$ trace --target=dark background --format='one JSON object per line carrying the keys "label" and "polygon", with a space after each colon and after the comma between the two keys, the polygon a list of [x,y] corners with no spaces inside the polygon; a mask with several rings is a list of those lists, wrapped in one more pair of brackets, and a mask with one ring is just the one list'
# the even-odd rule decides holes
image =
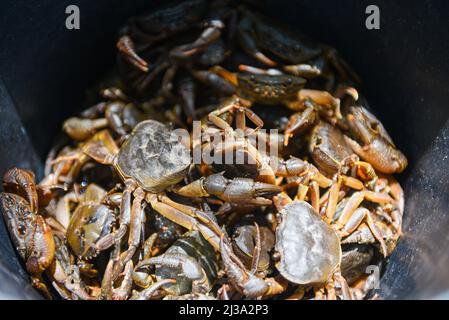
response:
{"label": "dark background", "polygon": [[[294,26],[307,35],[336,47],[351,64],[364,80],[363,92],[399,147],[410,159],[409,169],[400,177],[406,192],[406,213],[404,223],[404,237],[394,255],[390,258],[382,284],[382,294],[388,298],[432,297],[449,289],[449,215],[448,211],[449,91],[449,2],[441,0],[413,1],[365,1],[345,0],[335,1],[313,0],[289,1],[266,1],[266,13]],[[41,162],[50,147],[62,121],[78,109],[85,96],[85,90],[104,75],[114,62],[116,30],[129,16],[142,13],[165,1],[133,0],[58,1],[2,0],[0,7],[0,176],[11,166],[19,164],[41,173]],[[12,271],[19,268],[2,223],[0,223],[0,263]],[[381,13],[381,30],[368,31],[365,27],[365,8],[371,4],[379,5]],[[79,5],[81,13],[81,30],[66,30],[65,25],[65,7],[71,4]]]}

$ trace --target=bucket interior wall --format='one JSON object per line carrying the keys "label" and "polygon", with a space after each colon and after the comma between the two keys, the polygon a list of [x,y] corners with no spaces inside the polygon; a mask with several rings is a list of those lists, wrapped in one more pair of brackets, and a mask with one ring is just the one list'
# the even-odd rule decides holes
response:
{"label": "bucket interior wall", "polygon": [[[404,234],[394,254],[389,258],[381,282],[380,294],[384,298],[424,298],[449,297],[449,213],[448,209],[449,197],[449,105],[449,1],[375,1],[380,9],[381,30],[367,30],[365,25],[367,1],[342,0],[335,3],[323,0],[282,1],[266,1],[264,11],[315,39],[336,47],[363,79],[362,91],[398,146],[409,157],[409,167],[400,177],[406,196],[406,210],[404,220]],[[42,163],[63,120],[78,110],[85,96],[86,89],[102,77],[115,63],[115,33],[128,17],[156,8],[164,1],[77,0],[41,1],[7,0],[0,3],[0,176],[13,165],[31,168],[42,175]],[[37,297],[29,286],[27,277],[11,246],[2,220],[0,226],[0,295],[15,292],[17,297]],[[81,16],[81,30],[67,30],[65,8],[72,4],[79,5]],[[12,282],[2,280],[12,273]]]}

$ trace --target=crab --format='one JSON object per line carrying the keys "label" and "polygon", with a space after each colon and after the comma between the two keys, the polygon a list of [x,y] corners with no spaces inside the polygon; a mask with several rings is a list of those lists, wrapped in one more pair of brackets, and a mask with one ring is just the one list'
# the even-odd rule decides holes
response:
{"label": "crab", "polygon": [[362,159],[371,163],[376,170],[387,174],[400,173],[405,170],[408,164],[407,159],[402,152],[397,149],[391,138],[379,120],[365,108],[360,105],[355,107],[351,107],[349,112],[346,117],[349,125],[350,132],[352,137],[345,137],[347,143]]}
{"label": "crab", "polygon": [[312,130],[309,145],[309,151],[314,162],[324,174],[331,177],[338,172],[344,171],[344,167],[349,162],[354,162],[357,160],[353,157],[354,153],[347,143],[341,130],[321,120]]}
{"label": "crab", "polygon": [[[377,196],[371,198],[366,204],[356,209],[352,217],[348,220],[347,227],[339,230],[343,244],[364,244],[380,246],[380,251],[384,257],[390,256],[396,246],[399,238],[402,233],[401,229],[402,217],[404,210],[403,204],[404,198],[403,190],[394,178],[390,177],[384,181],[385,177],[380,177],[378,185],[383,185],[377,187],[375,192],[370,193],[372,196],[376,194]],[[343,209],[348,209],[353,206],[352,210],[359,200],[356,198],[361,196],[354,193],[351,198],[345,198],[346,201],[341,201],[337,209],[335,216],[335,221],[342,219]],[[352,197],[352,201],[357,200],[356,202],[348,203]]]}
{"label": "crab", "polygon": [[171,245],[164,254],[154,257],[147,256],[140,260],[136,267],[135,271],[140,271],[151,265],[156,266],[154,275],[157,281],[165,279],[176,279],[176,284],[164,286],[164,290],[169,294],[181,295],[191,292],[191,293],[208,294],[212,287],[213,282],[216,280],[218,269],[215,252],[213,248],[201,235],[198,231],[192,231],[186,233]]}
{"label": "crab", "polygon": [[[330,85],[335,82],[334,69],[342,80],[360,82],[359,77],[339,55],[336,50],[322,44],[314,43],[297,32],[293,32],[285,26],[259,13],[253,12],[246,8],[242,8],[240,12],[242,16],[238,24],[238,37],[239,43],[243,50],[250,56],[267,66],[272,67],[280,65],[284,71],[302,76],[314,78],[318,76],[326,77]],[[275,61],[264,53],[268,53],[276,58],[279,61]]]}
{"label": "crab", "polygon": [[87,285],[81,280],[81,271],[79,265],[74,264],[74,259],[67,246],[64,238],[56,234],[55,233],[54,240],[56,249],[53,261],[46,271],[46,274],[50,279],[54,289],[63,297],[66,299],[71,299],[75,300],[79,299],[86,300],[93,300],[97,298],[91,294]]}
{"label": "crab", "polygon": [[288,145],[288,141],[294,134],[305,130],[315,124],[319,114],[323,118],[332,123],[336,123],[342,116],[340,110],[340,99],[333,96],[328,92],[303,88],[307,81],[303,78],[297,76],[282,74],[258,73],[245,72],[249,68],[244,68],[244,72],[230,72],[219,66],[215,66],[211,68],[211,72],[215,73],[227,80],[236,87],[236,94],[242,99],[247,100],[247,107],[254,103],[271,104],[282,104],[295,112],[290,118],[284,133],[284,145]]}
{"label": "crab", "polygon": [[341,251],[340,240],[337,234],[319,215],[310,204],[304,201],[293,201],[283,194],[276,198],[276,205],[279,212],[280,220],[276,232],[276,241],[275,250],[280,254],[280,260],[276,265],[282,276],[292,282],[297,284],[304,285],[322,284],[327,282],[338,268],[341,260]]}
{"label": "crab", "polygon": [[112,87],[102,90],[101,95],[109,101],[99,103],[89,108],[82,113],[80,117],[72,117],[63,122],[63,130],[68,136],[76,141],[83,141],[89,139],[98,131],[107,127],[111,128],[118,136],[126,136],[137,124],[145,119],[145,115],[139,110],[135,104],[131,103],[129,99],[119,88]]}
{"label": "crab", "polygon": [[[269,277],[271,278],[262,278],[256,275],[258,267],[258,262],[260,255],[260,234],[259,234],[253,257],[252,267],[249,272],[244,265],[234,253],[231,247],[226,244],[230,241],[225,239],[225,234],[223,233],[221,237],[220,246],[220,251],[223,263],[224,269],[229,280],[235,290],[242,295],[249,298],[267,297],[277,295],[285,291],[288,285],[284,279]],[[228,296],[227,290],[223,295]]]}
{"label": "crab", "polygon": [[106,195],[106,191],[94,184],[90,184],[86,189],[80,200],[78,198],[78,205],[71,216],[66,232],[67,241],[72,250],[79,259],[85,259],[89,260],[97,256],[99,252],[107,249],[114,244],[103,240],[112,232],[113,223],[114,225],[116,218],[113,211],[107,206],[101,203],[103,199]]}
{"label": "crab", "polygon": [[[142,206],[147,203],[158,213],[190,230],[198,230],[218,251],[220,229],[214,220],[206,213],[196,208],[180,204],[173,201],[162,192],[179,182],[185,177],[191,162],[189,150],[172,133],[167,126],[153,120],[147,120],[136,126],[130,136],[119,149],[110,135],[105,134],[102,141],[91,141],[85,145],[83,149],[85,153],[100,163],[112,165],[123,180],[125,184],[120,207],[120,228],[102,241],[106,243],[114,242],[118,238],[122,238],[129,225],[130,227],[128,246],[128,250],[121,255],[120,262],[115,269],[115,275],[133,256],[141,239],[141,224],[144,212]],[[211,183],[206,183],[201,186],[201,190],[224,197],[231,201],[236,201],[241,195],[230,196],[234,190],[234,186],[239,186],[238,181],[225,179],[224,177],[216,175],[204,180]],[[246,181],[249,188],[248,192],[253,192],[254,201],[258,201],[257,183]],[[259,185],[264,193],[267,186],[272,190],[273,185]],[[205,192],[196,194],[193,190],[190,195],[202,196]],[[171,188],[182,195],[181,189]],[[132,193],[134,197],[131,205]]]}
{"label": "crab", "polygon": [[258,239],[260,236],[260,252],[257,263],[257,268],[256,270],[258,274],[266,274],[270,265],[270,258],[269,253],[274,248],[275,236],[273,232],[267,227],[263,226],[259,227],[257,223],[253,225],[243,225],[238,227],[233,234],[233,247],[236,254],[248,268],[254,262],[254,256],[255,248],[258,244]]}
{"label": "crab", "polygon": [[[139,94],[143,94],[148,86],[162,73],[162,88],[160,92],[163,97],[173,100],[179,100],[173,92],[175,78],[180,69],[189,69],[196,62],[201,65],[222,61],[227,54],[223,39],[223,31],[228,20],[230,25],[234,24],[236,12],[227,5],[228,1],[218,0],[211,1],[197,0],[191,0],[179,4],[169,5],[162,9],[132,20],[122,30],[117,45],[121,60],[121,65],[126,77],[132,79],[131,86]],[[184,95],[181,99],[186,116],[195,120],[195,112]],[[181,84],[180,93],[192,97],[193,93],[192,88],[186,88]],[[174,43],[169,48],[159,42],[163,40]],[[231,41],[232,35],[228,35],[227,43]],[[198,36],[197,29],[202,30]]]}
{"label": "crab", "polygon": [[0,208],[14,246],[20,257],[25,263],[26,269],[31,276],[33,286],[40,290],[45,296],[51,298],[51,295],[42,279],[42,274],[52,263],[55,253],[55,244],[52,231],[43,216],[38,213],[39,205],[38,193],[35,182],[34,173],[23,169],[14,168],[5,173],[3,180],[4,192],[0,193]]}

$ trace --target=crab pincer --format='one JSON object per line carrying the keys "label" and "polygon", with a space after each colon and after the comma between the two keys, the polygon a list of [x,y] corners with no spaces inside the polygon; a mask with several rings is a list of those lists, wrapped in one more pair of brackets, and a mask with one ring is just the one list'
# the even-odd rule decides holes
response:
{"label": "crab pincer", "polygon": [[221,174],[213,174],[205,178],[202,178],[191,183],[176,190],[176,193],[183,196],[190,197],[208,197],[214,195],[226,202],[237,204],[250,204],[263,206],[272,204],[271,197],[282,191],[279,186],[266,183],[259,182],[246,178],[240,178],[228,179]]}

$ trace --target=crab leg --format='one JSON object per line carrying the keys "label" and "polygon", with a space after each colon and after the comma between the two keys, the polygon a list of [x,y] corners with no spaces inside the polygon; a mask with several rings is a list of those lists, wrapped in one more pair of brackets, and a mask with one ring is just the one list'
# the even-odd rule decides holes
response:
{"label": "crab leg", "polygon": [[[120,205],[120,226],[115,232],[111,233],[100,239],[99,239],[95,245],[96,250],[99,252],[107,249],[115,243],[123,238],[131,221],[132,210],[131,207],[131,199],[132,193],[136,187],[136,184],[133,180],[129,179],[125,181],[125,188],[121,196]],[[114,193],[114,198],[116,195]]]}
{"label": "crab leg", "polygon": [[129,224],[129,228],[128,249],[122,255],[118,262],[114,267],[113,275],[113,279],[115,280],[123,268],[132,258],[136,251],[139,244],[141,240],[141,228],[142,222],[144,218],[144,212],[142,204],[145,197],[145,192],[139,187],[134,190],[134,199],[132,203],[131,214]]}
{"label": "crab leg", "polygon": [[310,198],[311,204],[314,209],[318,214],[320,210],[320,203],[319,205],[320,195],[320,191],[318,183],[316,181],[312,181],[309,186]]}
{"label": "crab leg", "polygon": [[255,245],[254,247],[252,256],[253,256],[250,273],[252,274],[256,274],[259,265],[261,250],[261,237],[259,225],[257,223],[253,223],[256,229],[256,238]]}
{"label": "crab leg", "polygon": [[335,282],[337,282],[339,285],[341,289],[342,298],[345,300],[351,300],[353,299],[350,288],[349,287],[345,278],[341,275],[340,271],[336,272],[335,272],[333,277]]}
{"label": "crab leg", "polygon": [[321,75],[322,71],[317,67],[313,65],[305,64],[300,64],[296,65],[287,65],[283,67],[283,70],[293,75],[311,79],[315,78]]}
{"label": "crab leg", "polygon": [[[370,211],[365,208],[358,208],[361,203],[365,200],[371,201],[378,200],[381,204],[385,199],[378,193],[376,198],[371,194],[375,194],[374,192],[366,191],[357,192],[353,194],[344,208],[336,224],[337,230],[340,230],[340,236],[345,237],[355,231],[362,222],[365,221],[374,237],[381,246],[384,256],[387,256],[387,247],[382,235],[382,234],[375,224]],[[367,194],[371,195],[367,198]]]}
{"label": "crab leg", "polygon": [[327,203],[326,212],[326,217],[328,221],[332,221],[333,218],[335,213],[338,201],[338,198],[342,182],[341,176],[338,176],[336,180],[332,185],[330,189],[329,196]]}
{"label": "crab leg", "polygon": [[108,263],[102,280],[101,289],[101,297],[108,300],[124,300],[130,295],[132,286],[132,278],[133,264],[132,260],[128,261],[125,266],[124,275],[122,282],[119,288],[115,289],[113,287],[113,265],[114,259],[111,258]]}
{"label": "crab leg", "polygon": [[357,208],[353,213],[349,220],[346,223],[343,228],[340,232],[341,237],[345,237],[349,235],[358,228],[358,226],[365,220],[374,238],[378,241],[381,246],[382,252],[385,258],[388,254],[388,250],[382,234],[378,228],[373,220],[371,212],[365,208]]}
{"label": "crab leg", "polygon": [[171,200],[170,198],[165,195],[161,195],[159,198],[160,201],[186,214],[192,217],[197,219],[208,227],[217,234],[221,234],[222,233],[221,229],[217,223],[216,218],[212,215],[210,215],[203,211],[190,206],[180,204],[176,202]]}
{"label": "crab leg", "polygon": [[155,194],[147,194],[146,201],[151,204],[152,208],[166,218],[180,225],[189,230],[198,230],[209,243],[217,250],[219,249],[219,237],[213,230],[206,226],[198,222],[198,220],[187,213],[181,211],[165,203],[160,201]]}
{"label": "crab leg", "polygon": [[209,71],[201,70],[190,70],[195,79],[204,84],[213,88],[217,92],[226,96],[232,96],[235,92],[235,87],[225,79],[214,73]]}

